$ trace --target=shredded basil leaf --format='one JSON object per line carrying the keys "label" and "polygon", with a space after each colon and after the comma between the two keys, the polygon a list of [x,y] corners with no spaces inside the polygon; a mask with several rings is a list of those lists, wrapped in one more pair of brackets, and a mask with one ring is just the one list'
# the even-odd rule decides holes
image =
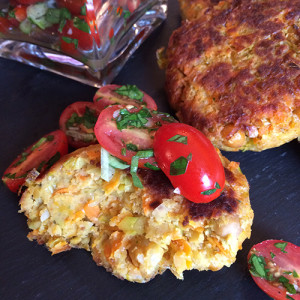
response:
{"label": "shredded basil leaf", "polygon": [[37,168],[37,171],[40,172],[42,171],[42,169],[46,163],[46,161],[42,161]]}
{"label": "shredded basil leaf", "polygon": [[279,280],[290,294],[296,294],[296,292],[295,288],[293,284],[289,283],[289,280],[285,277],[284,276],[280,276],[278,280]]}
{"label": "shredded basil leaf", "polygon": [[291,297],[292,296],[286,295],[286,299],[293,300],[295,299]]}
{"label": "shredded basil leaf", "polygon": [[188,163],[189,160],[183,156],[181,156],[170,164],[170,175],[175,176],[184,174],[186,171]]}
{"label": "shredded basil leaf", "polygon": [[126,10],[124,10],[123,15],[123,17],[125,20],[129,18],[131,14],[130,11]]}
{"label": "shredded basil leaf", "polygon": [[78,28],[80,30],[89,34],[92,32],[90,32],[90,28],[89,26],[86,22],[85,20],[81,19],[78,17],[74,17],[73,22],[74,27]]}
{"label": "shredded basil leaf", "polygon": [[124,157],[126,154],[126,148],[122,148],[121,151],[121,153]]}
{"label": "shredded basil leaf", "polygon": [[19,161],[18,161],[12,166],[15,167],[19,165],[26,160],[29,154],[25,152],[23,152],[22,154],[21,152],[21,157]]}
{"label": "shredded basil leaf", "polygon": [[133,182],[134,185],[139,188],[143,188],[143,185],[140,180],[137,174],[138,164],[140,158],[146,158],[153,157],[154,153],[153,154],[153,150],[141,150],[143,151],[138,151],[135,156],[132,157],[131,164],[130,172],[132,176]]}
{"label": "shredded basil leaf", "polygon": [[293,274],[292,273],[291,271],[285,271],[282,273],[289,275]]}
{"label": "shredded basil leaf", "polygon": [[69,44],[73,43],[76,49],[78,48],[78,39],[73,39],[69,37],[63,36],[62,35],[62,40]]}
{"label": "shredded basil leaf", "polygon": [[16,11],[12,10],[8,12],[8,16],[11,18],[15,18],[14,19],[16,18],[15,13],[15,12]]}
{"label": "shredded basil leaf", "polygon": [[10,174],[12,173],[6,173],[8,174],[4,174],[4,177],[6,177],[10,179],[15,179],[16,173]]}
{"label": "shredded basil leaf", "polygon": [[87,105],[84,113],[82,116],[78,116],[78,114],[77,113],[73,113],[66,123],[66,128],[68,129],[73,126],[80,125],[78,124],[83,124],[85,127],[89,129],[94,128],[95,125],[97,121],[97,117],[94,110],[91,110]]}
{"label": "shredded basil leaf", "polygon": [[182,135],[178,134],[174,136],[167,140],[167,141],[171,141],[184,144],[187,145],[187,136]]}
{"label": "shredded basil leaf", "polygon": [[265,279],[267,278],[267,274],[265,268],[265,264],[266,266],[265,260],[263,256],[257,256],[256,254],[252,254],[249,260],[250,268],[249,270],[253,276],[258,277],[265,278]]}
{"label": "shredded basil leaf", "polygon": [[295,270],[293,270],[293,277],[295,278],[299,278],[299,276]]}
{"label": "shredded basil leaf", "polygon": [[276,255],[272,252],[270,252],[270,253],[272,260]]}
{"label": "shredded basil leaf", "polygon": [[219,189],[221,188],[219,184],[218,183],[217,181],[215,184],[215,188],[213,189],[211,189],[201,192],[202,195],[210,195],[216,192],[218,188]]}
{"label": "shredded basil leaf", "polygon": [[138,89],[136,85],[125,85],[115,90],[114,91],[120,95],[129,97],[130,98],[135,100],[142,101],[144,95],[142,91]]}
{"label": "shredded basil leaf", "polygon": [[48,169],[57,162],[60,158],[61,157],[60,152],[58,152],[54,155],[48,160],[46,170]]}
{"label": "shredded basil leaf", "polygon": [[84,4],[81,8],[81,15],[86,16],[86,5]]}
{"label": "shredded basil leaf", "polygon": [[144,164],[144,166],[152,170],[157,171],[161,169],[157,166],[152,164],[151,164],[148,162]]}
{"label": "shredded basil leaf", "polygon": [[134,152],[138,151],[138,147],[134,144],[130,143],[128,144],[126,144],[126,149],[132,151],[136,151]]}
{"label": "shredded basil leaf", "polygon": [[115,119],[117,126],[119,130],[130,128],[145,128],[144,124],[145,125],[148,121],[147,117],[148,118],[152,117],[148,109],[143,107],[140,111],[136,112],[131,112],[126,109],[121,109],[120,112],[119,116]]}
{"label": "shredded basil leaf", "polygon": [[287,242],[277,242],[279,243],[275,243],[274,246],[279,249],[280,249],[282,253],[288,253],[285,251],[286,245],[287,247]]}

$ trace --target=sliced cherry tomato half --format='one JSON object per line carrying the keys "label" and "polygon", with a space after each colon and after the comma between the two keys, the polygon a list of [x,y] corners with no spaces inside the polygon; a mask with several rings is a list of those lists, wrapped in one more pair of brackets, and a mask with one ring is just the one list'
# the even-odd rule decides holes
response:
{"label": "sliced cherry tomato half", "polygon": [[188,125],[180,123],[166,124],[159,128],[154,138],[154,154],[158,165],[170,180],[175,189],[182,195],[191,201],[198,203],[207,203],[217,198],[221,193],[225,183],[225,176],[224,169],[219,156],[212,144],[200,131]]}
{"label": "sliced cherry tomato half", "polygon": [[91,102],[82,102],[76,102],[68,106],[62,113],[60,117],[59,123],[61,130],[63,130],[67,136],[68,141],[69,145],[75,148],[79,148],[88,146],[94,144],[98,143],[94,133],[94,127],[99,115],[102,110],[95,104]]}
{"label": "sliced cherry tomato half", "polygon": [[19,26],[19,23],[26,19],[27,15],[27,6],[23,5],[18,5],[15,7],[9,12],[8,17],[9,22],[14,26]]}
{"label": "sliced cherry tomato half", "polygon": [[18,156],[11,164],[4,173],[2,177],[3,182],[5,183],[12,192],[17,192],[21,186],[25,181],[27,174],[34,168],[38,170],[41,173],[50,168],[57,160],[68,152],[67,138],[63,131],[59,130],[50,133],[46,135],[29,147]]}
{"label": "sliced cherry tomato half", "polygon": [[[252,277],[257,285],[272,298],[278,300],[284,300],[289,299],[300,300],[300,294],[299,290],[300,284],[300,247],[297,246],[291,243],[280,240],[266,240],[252,247],[248,255],[248,266]],[[298,291],[294,288],[298,286]]]}
{"label": "sliced cherry tomato half", "polygon": [[157,106],[154,100],[148,95],[133,85],[128,85],[124,86],[111,84],[113,85],[107,85],[100,88],[96,93],[93,99],[93,101],[99,105],[103,109],[110,105],[114,105],[118,104],[123,105],[132,105],[138,107],[145,106],[151,110],[157,110]]}
{"label": "sliced cherry tomato half", "polygon": [[[138,151],[152,149],[153,147],[153,138],[157,130],[161,125],[172,122],[176,122],[176,120],[168,114],[152,111],[144,107],[139,109],[133,108],[126,108],[125,106],[115,105],[107,108],[102,111],[95,126],[95,134],[101,146],[114,156],[119,158],[130,164],[132,158]],[[139,160],[139,167],[148,167],[144,164],[149,163],[156,166],[154,157],[144,158]]]}

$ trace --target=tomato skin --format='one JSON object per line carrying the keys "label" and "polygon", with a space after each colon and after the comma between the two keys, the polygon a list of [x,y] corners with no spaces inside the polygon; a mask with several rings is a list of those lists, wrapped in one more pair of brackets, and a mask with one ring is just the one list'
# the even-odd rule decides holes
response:
{"label": "tomato skin", "polygon": [[6,33],[8,30],[12,29],[12,25],[8,20],[8,19],[4,17],[0,17],[0,33]]}
{"label": "tomato skin", "polygon": [[[188,125],[180,123],[170,123],[159,128],[154,138],[154,154],[158,165],[170,180],[174,188],[179,188],[179,193],[192,202],[201,203],[206,203],[215,199],[220,195],[225,184],[225,172],[219,156],[211,142],[198,130]],[[188,158],[189,154],[193,156],[188,163],[184,174],[178,175],[170,175],[170,167],[173,162],[182,156]],[[167,141],[176,135],[187,136],[187,144],[171,141]],[[214,193],[210,195],[201,194],[203,191],[217,189]],[[218,182],[219,188],[215,187]]]}
{"label": "tomato skin", "polygon": [[21,4],[29,6],[27,5],[30,5],[35,4],[42,1],[38,0],[17,0],[17,2]]}
{"label": "tomato skin", "polygon": [[[96,138],[94,137],[91,141],[77,140],[72,137],[71,132],[69,132],[66,123],[71,117],[75,112],[79,117],[81,117],[85,114],[86,108],[87,108],[94,112],[95,119],[95,123],[102,109],[100,108],[95,104],[91,102],[89,102],[79,101],[67,106],[60,116],[59,123],[60,129],[64,131],[67,136],[68,141],[69,145],[73,147],[74,148],[79,148],[88,146],[93,144],[97,144],[98,143]],[[88,128],[82,124],[78,124],[74,126],[77,127],[81,133],[86,133],[90,134],[90,133],[94,134],[94,128]]]}
{"label": "tomato skin", "polygon": [[72,14],[76,15],[80,15],[82,6],[87,2],[84,0],[56,0],[58,7],[64,7],[68,9]]}
{"label": "tomato skin", "polygon": [[[113,155],[130,164],[133,156],[138,152],[126,149],[126,155],[122,155],[122,148],[124,148],[126,144],[133,144],[138,146],[138,150],[145,150],[153,148],[153,138],[156,130],[152,130],[160,127],[154,124],[159,121],[163,124],[171,121],[163,120],[160,114],[156,114],[149,118],[152,125],[149,126],[150,132],[146,129],[141,129],[137,128],[131,129],[123,129],[120,131],[117,127],[115,119],[115,114],[121,109],[125,109],[125,106],[117,105],[113,105],[103,110],[100,115],[95,126],[95,134],[100,145],[110,153]],[[146,168],[143,164],[148,163],[156,165],[154,157],[142,159],[139,160],[139,167]],[[131,112],[139,112],[142,108],[138,109],[130,109]]]}
{"label": "tomato skin", "polygon": [[[25,178],[18,178],[34,168],[38,168],[42,162],[48,162],[50,158],[51,158],[59,152],[60,153],[60,157],[68,153],[68,149],[67,138],[63,131],[59,130],[50,133],[44,136],[45,137],[53,136],[53,140],[46,141],[38,147],[33,150],[32,149],[40,139],[30,146],[17,157],[10,165],[3,174],[2,179],[3,181],[11,191],[17,193],[21,185],[25,182]],[[44,164],[40,171],[41,174],[46,170],[47,164]],[[23,162],[20,162],[24,153],[28,154],[26,158]],[[15,178],[11,178],[4,176],[8,174],[15,174]]]}
{"label": "tomato skin", "polygon": [[[123,105],[131,105],[139,107],[143,105],[142,104],[139,100],[132,99],[128,97],[119,95],[118,93],[114,92],[117,89],[121,87],[121,85],[110,84],[112,85],[107,85],[103,86],[99,89],[97,91],[93,99],[93,101],[98,104],[97,105],[103,109],[110,105],[118,104]],[[148,95],[145,92],[141,91],[144,93],[143,102],[145,102],[145,105],[148,109],[153,110],[157,110],[157,106],[154,100]]]}
{"label": "tomato skin", "polygon": [[140,4],[140,0],[127,0],[128,11],[129,10],[131,12],[135,11],[139,6]]}
{"label": "tomato skin", "polygon": [[[99,46],[100,44],[100,38],[98,33],[95,29],[95,22],[96,21],[84,16],[77,16],[86,22],[89,26],[90,33],[81,30],[74,26],[74,19],[68,20],[63,28],[62,32],[60,35],[60,44],[61,50],[72,55],[76,55],[78,53],[78,49],[87,51],[92,49],[94,42]],[[69,38],[78,41],[78,48],[74,43],[70,43],[66,42],[63,38]]]}
{"label": "tomato skin", "polygon": [[[291,271],[295,270],[300,277],[300,247],[297,246],[291,243],[280,240],[266,240],[262,242],[253,246],[249,252],[248,257],[248,262],[252,254],[256,254],[258,256],[263,256],[265,259],[273,261],[274,263],[284,271]],[[282,286],[274,286],[268,281],[266,279],[254,276],[251,274],[252,278],[259,287],[272,298],[276,300],[286,300],[287,296],[286,289]],[[277,243],[288,243],[284,249],[287,253],[282,252],[280,249],[273,245]],[[297,294],[288,295],[295,300],[300,300],[300,293],[295,293]],[[295,280],[297,285],[300,286],[300,278],[289,277]],[[272,259],[271,252],[275,255]],[[284,277],[288,277],[285,273]],[[250,263],[249,265],[248,265],[250,270]]]}

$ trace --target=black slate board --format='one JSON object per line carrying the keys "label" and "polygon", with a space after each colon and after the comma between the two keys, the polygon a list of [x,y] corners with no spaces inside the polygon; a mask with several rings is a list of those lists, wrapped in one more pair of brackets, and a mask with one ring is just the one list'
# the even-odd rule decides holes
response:
{"label": "black slate board", "polygon": [[[53,256],[42,246],[38,246],[36,242],[29,242],[26,237],[28,232],[25,215],[18,214],[18,197],[10,192],[1,182],[0,187],[0,300],[21,299],[25,300],[44,299],[196,299],[269,299],[253,282],[247,270],[246,256],[252,245],[266,239],[283,239],[300,245],[300,226],[299,222],[300,202],[299,198],[300,188],[300,145],[296,140],[286,145],[259,153],[224,153],[231,160],[239,161],[250,184],[250,195],[252,207],[255,213],[252,237],[243,244],[243,250],[238,253],[236,262],[230,267],[217,272],[208,272],[189,271],[185,272],[185,281],[179,281],[168,271],[145,284],[135,284],[117,279],[93,262],[89,253],[83,250],[74,250]],[[87,101],[92,99],[95,89],[56,75],[11,61],[0,59],[0,139],[1,143],[0,158],[0,174],[2,175],[9,163],[18,155],[20,151],[43,135],[58,128],[59,115],[67,105],[76,101]],[[160,110],[170,111],[164,92],[164,74],[157,66],[155,60],[155,49],[166,45],[171,32],[180,25],[179,9],[174,0],[169,0],[169,18],[140,48],[129,61],[114,82],[120,84],[135,84],[148,93],[157,101]]]}

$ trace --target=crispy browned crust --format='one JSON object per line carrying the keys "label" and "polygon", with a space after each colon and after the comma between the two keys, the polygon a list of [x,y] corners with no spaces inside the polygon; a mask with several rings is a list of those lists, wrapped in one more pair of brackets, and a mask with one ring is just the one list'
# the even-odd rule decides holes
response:
{"label": "crispy browned crust", "polygon": [[[235,214],[238,208],[239,200],[232,186],[247,186],[247,181],[243,175],[238,171],[239,165],[237,164],[234,168],[235,173],[229,169],[229,161],[218,152],[223,162],[225,173],[225,178],[227,183],[225,188],[218,198],[208,203],[193,203],[184,198],[182,208],[182,213],[184,214],[186,222],[189,220],[197,220],[201,218],[209,219],[218,217],[223,214]],[[175,197],[174,188],[169,180],[164,173],[147,169],[139,169],[139,175],[144,185],[151,195],[151,196],[144,205],[147,205],[147,210],[152,211],[161,204],[163,199]]]}
{"label": "crispy browned crust", "polygon": [[[166,87],[171,105],[176,110],[181,121],[191,124],[204,132],[216,146],[226,150],[250,149],[259,151],[264,149],[278,146],[295,138],[300,134],[300,62],[298,53],[300,38],[299,20],[300,12],[300,2],[293,0],[282,1],[276,0],[256,1],[252,0],[228,1],[187,1],[181,1],[181,7],[185,16],[195,20],[185,22],[182,26],[174,32],[170,39],[167,51]],[[226,142],[238,131],[245,137],[245,142],[237,147],[233,147]],[[222,131],[225,127],[231,125],[230,130]]]}

